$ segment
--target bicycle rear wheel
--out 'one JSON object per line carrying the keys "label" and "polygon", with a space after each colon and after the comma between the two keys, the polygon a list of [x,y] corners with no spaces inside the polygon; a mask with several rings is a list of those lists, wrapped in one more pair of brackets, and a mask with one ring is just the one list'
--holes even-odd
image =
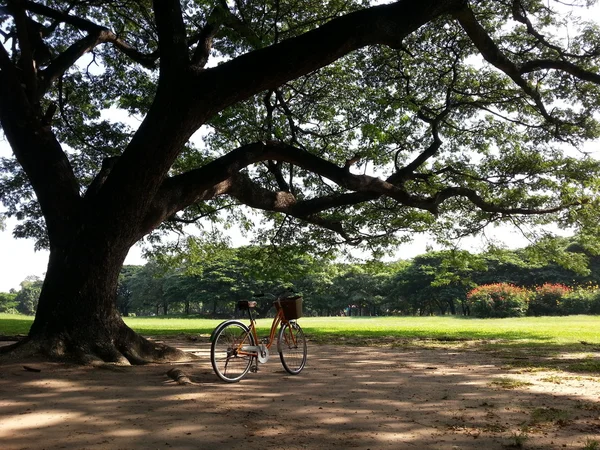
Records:
{"label": "bicycle rear wheel", "polygon": [[278,336],[278,349],[282,365],[287,372],[294,375],[299,374],[305,366],[307,357],[307,346],[305,336],[300,326],[295,322],[288,322],[281,326]]}
{"label": "bicycle rear wheel", "polygon": [[238,353],[241,346],[255,346],[254,338],[248,327],[243,323],[236,321],[232,321],[224,324],[220,328],[215,331],[211,347],[211,363],[215,372],[220,379],[226,382],[236,382],[242,379],[248,372],[252,363],[253,355],[243,354]]}

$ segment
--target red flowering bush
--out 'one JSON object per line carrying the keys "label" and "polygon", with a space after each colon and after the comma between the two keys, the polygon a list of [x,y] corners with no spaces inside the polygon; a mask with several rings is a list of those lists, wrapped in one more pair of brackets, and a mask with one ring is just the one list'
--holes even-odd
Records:
{"label": "red flowering bush", "polygon": [[541,316],[561,315],[561,303],[566,296],[572,291],[570,287],[560,284],[556,284],[546,283],[541,286],[537,286],[529,303],[528,315]]}
{"label": "red flowering bush", "polygon": [[476,317],[487,318],[520,317],[526,314],[531,293],[529,290],[506,283],[494,283],[496,284],[483,285],[476,287],[467,294],[467,304],[471,315]]}

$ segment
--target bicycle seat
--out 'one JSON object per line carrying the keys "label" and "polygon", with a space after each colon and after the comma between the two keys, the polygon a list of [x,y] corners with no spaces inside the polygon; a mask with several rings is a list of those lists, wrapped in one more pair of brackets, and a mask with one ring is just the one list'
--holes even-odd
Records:
{"label": "bicycle seat", "polygon": [[286,301],[294,300],[298,299],[302,297],[301,295],[293,295],[295,296],[282,297],[277,299],[274,303],[275,303],[278,301]]}
{"label": "bicycle seat", "polygon": [[239,300],[241,301],[238,301],[238,309],[241,310],[247,310],[247,309],[256,307],[257,303],[256,301],[243,300]]}

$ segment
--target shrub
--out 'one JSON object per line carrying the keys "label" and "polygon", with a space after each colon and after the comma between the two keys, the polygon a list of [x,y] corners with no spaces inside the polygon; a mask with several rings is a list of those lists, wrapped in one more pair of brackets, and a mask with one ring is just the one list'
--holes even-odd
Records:
{"label": "shrub", "polygon": [[19,313],[27,315],[34,315],[37,309],[38,302],[41,289],[42,288],[32,284],[31,285],[23,286],[16,296],[14,301],[18,302],[16,308]]}
{"label": "shrub", "polygon": [[561,284],[556,284],[546,283],[541,286],[537,286],[529,302],[528,315],[539,316],[551,316],[561,314],[561,303],[564,297],[571,292],[571,288]]}
{"label": "shrub", "polygon": [[15,299],[17,294],[15,293],[10,293],[0,292],[0,312],[8,313],[12,313],[12,311],[16,311],[15,309],[18,303]]}
{"label": "shrub", "polygon": [[590,314],[594,299],[597,297],[596,290],[587,288],[580,287],[572,290],[563,297],[559,305],[559,311],[561,315]]}
{"label": "shrub", "polygon": [[600,315],[600,289],[592,293],[591,298],[590,304],[589,313],[590,314]]}
{"label": "shrub", "polygon": [[528,308],[528,302],[531,294],[529,290],[506,283],[495,283],[497,284],[482,285],[475,288],[467,294],[467,303],[469,308],[470,314],[476,317],[487,318],[519,317],[524,316]]}

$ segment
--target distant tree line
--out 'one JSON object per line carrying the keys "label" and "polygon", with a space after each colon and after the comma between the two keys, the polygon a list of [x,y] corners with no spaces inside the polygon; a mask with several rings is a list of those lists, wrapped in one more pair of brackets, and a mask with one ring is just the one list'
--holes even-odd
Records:
{"label": "distant tree line", "polygon": [[[531,314],[538,315],[557,314],[600,313],[600,295],[597,287],[600,283],[600,257],[587,254],[580,245],[564,240],[551,258],[540,258],[539,247],[516,250],[495,249],[479,254],[457,250],[429,251],[410,260],[383,262],[340,263],[327,256],[315,256],[291,247],[252,246],[231,248],[223,244],[202,244],[190,239],[185,250],[172,255],[158,253],[144,266],[125,266],[121,272],[118,293],[118,307],[122,315],[199,315],[209,317],[229,317],[234,313],[237,300],[248,298],[257,293],[276,294],[285,288],[303,294],[305,315],[337,315],[367,316],[382,315],[471,315],[486,317]],[[34,276],[22,282],[19,290],[0,294],[0,312],[34,313],[42,282]],[[493,312],[494,304],[499,309],[508,308],[506,292],[526,302],[515,308],[519,313]],[[272,305],[272,294],[257,298],[259,314],[268,315]],[[544,298],[552,297],[550,310],[533,295],[543,287],[553,286]]]}
{"label": "distant tree line", "polygon": [[20,287],[18,291],[13,289],[9,292],[0,292],[0,312],[9,313],[20,313],[28,315],[33,315],[36,311],[43,281],[36,276],[29,276],[20,283]]}

